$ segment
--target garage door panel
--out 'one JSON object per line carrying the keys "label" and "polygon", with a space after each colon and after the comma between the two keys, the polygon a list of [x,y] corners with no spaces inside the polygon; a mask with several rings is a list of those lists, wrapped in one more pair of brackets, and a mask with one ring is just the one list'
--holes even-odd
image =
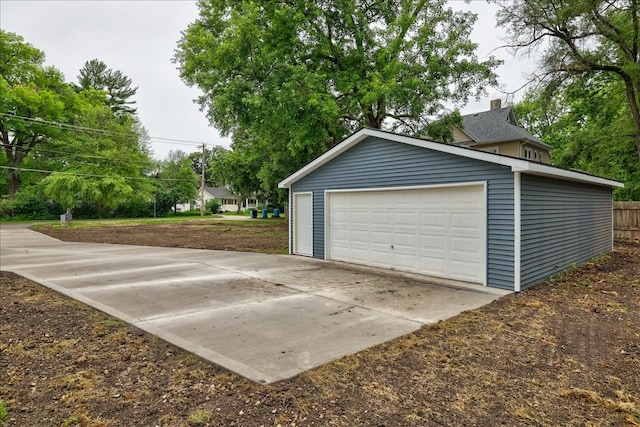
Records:
{"label": "garage door panel", "polygon": [[481,249],[481,238],[463,237],[459,237],[455,236],[451,238],[451,252],[453,253],[476,254],[480,253]]}
{"label": "garage door panel", "polygon": [[395,252],[394,257],[394,267],[399,269],[413,271],[417,270],[418,267],[417,262],[417,258],[415,254],[404,254]]}
{"label": "garage door panel", "polygon": [[374,225],[386,227],[392,220],[392,214],[389,212],[372,212],[371,215],[371,221],[372,225]]}
{"label": "garage door panel", "polygon": [[388,248],[379,248],[381,249],[372,248],[371,252],[371,256],[370,260],[372,265],[383,267],[386,267],[389,261],[390,254]]}
{"label": "garage door panel", "polygon": [[370,234],[367,230],[356,229],[352,229],[350,234],[350,238],[353,243],[357,245],[365,245],[369,244]]}
{"label": "garage door panel", "polygon": [[393,243],[394,249],[400,250],[403,248],[407,248],[415,253],[415,249],[418,245],[419,236],[415,235],[417,234],[407,233],[398,232],[393,234],[394,238]]}
{"label": "garage door panel", "polygon": [[448,239],[443,235],[438,235],[432,234],[424,235],[424,234],[420,236],[420,245],[419,249],[424,250],[437,250],[446,251],[448,248]]}
{"label": "garage door panel", "polygon": [[371,233],[371,241],[372,245],[379,244],[390,246],[392,243],[392,234],[388,232],[383,232],[375,231]]}
{"label": "garage door panel", "polygon": [[423,191],[417,196],[417,200],[424,205],[445,205],[447,202],[447,195],[440,192],[428,191]]}
{"label": "garage door panel", "polygon": [[421,223],[422,227],[432,227],[441,228],[446,226],[447,222],[447,218],[444,212],[430,212],[426,213],[421,213]]}
{"label": "garage door panel", "polygon": [[417,227],[419,223],[419,214],[416,212],[396,212],[393,216],[393,225],[397,227],[402,226]]}
{"label": "garage door panel", "polygon": [[477,263],[459,260],[451,260],[450,265],[451,274],[461,278],[465,278],[468,280],[473,280],[480,273]]}
{"label": "garage door panel", "polygon": [[403,190],[357,191],[328,193],[328,214],[327,245],[329,258],[339,260],[484,283],[486,267],[486,199],[483,184],[463,187],[450,187]]}
{"label": "garage door panel", "polygon": [[350,258],[353,260],[359,260],[370,261],[371,257],[371,252],[369,247],[357,248],[359,247],[352,247],[350,253]]}
{"label": "garage door panel", "polygon": [[477,230],[480,226],[481,221],[481,217],[479,214],[471,213],[452,213],[450,217],[450,223],[452,228],[463,229],[472,229]]}
{"label": "garage door panel", "polygon": [[447,272],[446,263],[447,265],[446,259],[439,257],[431,257],[421,256],[419,268],[421,273],[433,275],[438,276],[446,276]]}

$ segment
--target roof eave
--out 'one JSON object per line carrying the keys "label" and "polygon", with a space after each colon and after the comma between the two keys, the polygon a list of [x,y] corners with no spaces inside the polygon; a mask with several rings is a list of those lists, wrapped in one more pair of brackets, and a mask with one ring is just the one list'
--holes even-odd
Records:
{"label": "roof eave", "polygon": [[368,128],[361,128],[339,144],[282,181],[278,184],[278,188],[290,188],[292,184],[299,180],[368,137],[372,136],[429,149],[483,161],[509,167],[515,171],[565,179],[578,182],[582,182],[619,188],[625,187],[622,183],[586,174],[526,160],[472,149],[449,144],[440,143],[424,139],[420,139],[381,130]]}
{"label": "roof eave", "polygon": [[575,171],[564,169],[535,162],[527,161],[518,161],[515,159],[517,163],[512,165],[511,168],[513,172],[521,172],[534,175],[556,178],[561,178],[566,180],[610,187],[617,188],[623,188],[624,184],[619,182]]}

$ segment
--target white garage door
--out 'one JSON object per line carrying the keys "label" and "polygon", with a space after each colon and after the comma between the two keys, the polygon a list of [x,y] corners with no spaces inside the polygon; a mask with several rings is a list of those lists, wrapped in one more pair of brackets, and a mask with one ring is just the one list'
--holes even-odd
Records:
{"label": "white garage door", "polygon": [[484,284],[486,273],[486,201],[484,184],[476,185],[403,190],[328,192],[327,201],[328,205],[327,258],[337,260],[475,282]]}

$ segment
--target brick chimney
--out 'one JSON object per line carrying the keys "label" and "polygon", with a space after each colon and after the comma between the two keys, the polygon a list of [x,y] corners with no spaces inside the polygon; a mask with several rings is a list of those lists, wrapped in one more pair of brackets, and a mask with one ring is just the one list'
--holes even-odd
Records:
{"label": "brick chimney", "polygon": [[501,107],[501,99],[495,99],[490,101],[490,110],[494,110],[502,108]]}

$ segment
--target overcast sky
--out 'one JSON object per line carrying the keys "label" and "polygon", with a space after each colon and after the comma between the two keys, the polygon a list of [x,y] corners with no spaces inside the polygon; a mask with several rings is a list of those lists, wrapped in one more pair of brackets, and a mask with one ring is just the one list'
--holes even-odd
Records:
{"label": "overcast sky", "polygon": [[[73,0],[69,1],[0,0],[0,26],[3,30],[16,33],[46,54],[46,64],[54,66],[63,72],[67,81],[75,81],[79,70],[87,60],[98,58],[114,69],[118,69],[131,78],[139,88],[135,98],[140,119],[152,137],[193,141],[229,146],[230,139],[221,137],[217,131],[209,125],[205,115],[193,101],[200,94],[197,89],[187,87],[180,79],[175,65],[171,61],[181,31],[197,18],[198,10],[195,1],[87,1]],[[501,31],[496,29],[495,12],[498,6],[482,1],[453,1],[449,3],[455,10],[470,10],[479,15],[473,34],[473,40],[479,43],[478,55],[481,60],[490,53],[506,62],[498,71],[502,91],[512,91],[522,86],[533,67],[531,59],[511,56],[505,49],[493,50],[503,44]],[[187,152],[196,151],[195,145],[169,144],[152,139],[155,158],[164,158],[169,150],[180,149]],[[490,99],[506,97],[497,90],[489,88],[489,95],[478,102],[472,102],[463,109],[464,114],[488,109]]]}

